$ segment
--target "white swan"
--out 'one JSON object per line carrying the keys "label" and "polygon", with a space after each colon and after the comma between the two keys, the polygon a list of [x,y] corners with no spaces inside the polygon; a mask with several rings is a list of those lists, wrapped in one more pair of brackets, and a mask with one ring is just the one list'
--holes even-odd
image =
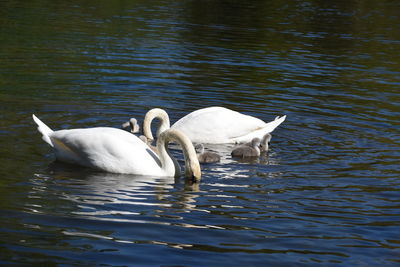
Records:
{"label": "white swan", "polygon": [[157,147],[152,145],[152,140],[148,139],[146,136],[142,135],[141,135],[139,136],[138,137],[138,138],[150,147],[154,152],[158,154],[158,152]]}
{"label": "white swan", "polygon": [[112,173],[119,173],[158,176],[175,176],[178,172],[171,157],[167,148],[169,142],[175,142],[180,144],[184,153],[185,163],[185,175],[190,178],[196,181],[200,180],[201,176],[201,169],[193,145],[187,136],[176,130],[171,129],[162,133],[157,140],[158,156],[142,141],[134,135],[126,131],[120,129],[107,127],[102,127],[53,131],[33,114],[33,119],[38,126],[39,131],[43,136],[43,140],[53,147],[57,159],[61,161],[72,163],[89,167]]}
{"label": "white swan", "polygon": [[[172,129],[180,130],[188,136],[192,142],[197,143],[213,144],[236,143],[241,143],[250,142],[253,138],[257,137],[261,139],[264,135],[271,132],[285,120],[286,116],[278,117],[273,121],[267,123],[257,118],[247,115],[222,107],[209,107],[194,111],[183,117],[171,126]],[[143,132],[146,137],[150,139],[154,139],[151,130],[151,123],[153,119],[157,118],[161,121],[157,132],[157,136],[162,132],[170,127],[170,121],[167,113],[163,109],[156,108],[147,112],[143,124]]]}

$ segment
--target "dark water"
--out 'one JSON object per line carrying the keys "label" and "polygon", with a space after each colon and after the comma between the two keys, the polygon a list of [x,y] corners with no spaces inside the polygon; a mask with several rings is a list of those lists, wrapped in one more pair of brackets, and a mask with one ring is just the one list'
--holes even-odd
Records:
{"label": "dark water", "polygon": [[[364,266],[395,265],[400,263],[400,103],[400,5],[397,1],[57,1],[0,1],[0,264],[67,266],[200,266],[331,265]],[[166,109],[173,121],[196,109],[215,105],[223,106],[270,121],[278,115],[287,114],[287,120],[274,133],[268,158],[247,162],[238,162],[225,155],[221,163],[203,166],[203,178],[199,186],[188,186],[183,179],[113,175],[55,163],[51,151],[36,131],[31,118],[33,112],[54,129],[100,126],[118,126],[131,117],[142,119],[148,108],[159,107]]]}

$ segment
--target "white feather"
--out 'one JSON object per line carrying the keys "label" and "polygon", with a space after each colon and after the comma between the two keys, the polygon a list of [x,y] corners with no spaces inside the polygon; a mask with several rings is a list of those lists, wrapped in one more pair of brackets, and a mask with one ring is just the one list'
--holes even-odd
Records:
{"label": "white feather", "polygon": [[[212,144],[239,143],[250,142],[253,138],[257,137],[261,139],[264,135],[271,132],[277,127],[286,119],[286,115],[267,123],[255,117],[247,115],[222,107],[209,107],[200,109],[186,115],[171,126],[171,129],[176,129],[181,131],[187,135],[193,143],[199,143]],[[159,129],[169,129],[169,123],[168,115],[164,110],[158,109],[154,109],[149,111],[146,115],[143,126],[146,137],[152,139],[150,128],[150,123],[153,118],[160,118],[162,123]]]}
{"label": "white feather", "polygon": [[53,130],[52,130],[46,125],[38,118],[33,114],[32,115],[34,122],[39,126],[37,127],[38,131],[42,134],[42,139],[51,146],[54,147],[54,146],[50,138],[50,136],[53,132]]}
{"label": "white feather", "polygon": [[[160,176],[173,176],[177,175],[176,168],[172,159],[166,150],[166,146],[172,137],[174,140],[180,142],[185,156],[185,165],[190,166],[197,167],[195,162],[191,164],[186,163],[193,159],[197,160],[193,145],[187,137],[182,135],[179,131],[174,131],[170,130],[163,135],[163,138],[159,138],[157,146],[160,151],[158,156],[151,150],[148,145],[134,135],[126,131],[120,129],[107,127],[101,127],[53,131],[36,117],[33,114],[33,119],[38,125],[38,129],[42,134],[45,141],[53,147],[57,159],[61,161],[72,163],[114,173],[119,173]],[[198,179],[201,175],[200,167],[193,172]]]}

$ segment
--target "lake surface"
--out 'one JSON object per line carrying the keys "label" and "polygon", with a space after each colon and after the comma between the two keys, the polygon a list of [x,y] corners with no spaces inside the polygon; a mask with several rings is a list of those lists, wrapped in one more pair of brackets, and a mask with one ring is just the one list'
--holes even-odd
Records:
{"label": "lake surface", "polygon": [[[0,1],[0,262],[5,265],[91,266],[272,266],[302,265],[391,266],[400,264],[400,27],[400,3],[395,1],[207,1]],[[189,185],[182,179],[109,174],[54,162],[52,151],[41,139],[31,118],[33,112],[53,129],[104,126],[118,127],[132,116],[142,121],[145,112],[154,107],[165,108],[173,122],[192,111],[207,106],[222,106],[269,121],[280,115],[287,115],[286,121],[274,131],[268,156],[254,161],[237,161],[229,157],[230,147],[216,148],[224,151],[222,162],[202,166],[203,177],[199,185]],[[173,153],[182,161],[179,150]]]}

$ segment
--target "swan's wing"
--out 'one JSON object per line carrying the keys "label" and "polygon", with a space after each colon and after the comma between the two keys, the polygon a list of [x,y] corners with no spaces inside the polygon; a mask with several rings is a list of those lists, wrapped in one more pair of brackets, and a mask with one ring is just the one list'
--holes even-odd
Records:
{"label": "swan's wing", "polygon": [[260,119],[221,107],[211,107],[208,108],[197,110],[187,115],[176,122],[171,128],[178,129],[184,132],[195,143],[201,142],[206,143],[226,143],[235,138],[246,135],[251,132],[253,132],[263,128],[266,123]]}
{"label": "swan's wing", "polygon": [[[148,169],[149,166],[155,168],[159,167],[159,161],[157,156],[137,137],[125,131],[115,128],[99,127],[97,128],[62,130],[52,133],[51,138],[55,146],[56,152],[56,156],[62,160],[100,169],[110,172],[125,173],[143,173],[142,169]],[[144,164],[147,167],[143,168]]]}

